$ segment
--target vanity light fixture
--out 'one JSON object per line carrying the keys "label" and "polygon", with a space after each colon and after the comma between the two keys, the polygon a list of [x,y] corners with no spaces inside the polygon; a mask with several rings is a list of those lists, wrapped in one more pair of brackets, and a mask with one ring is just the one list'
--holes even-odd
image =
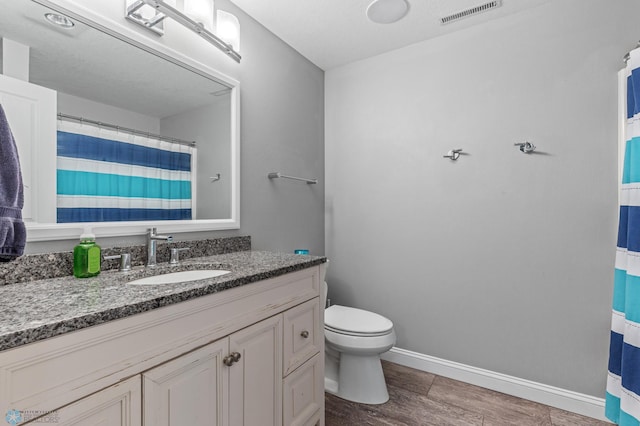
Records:
{"label": "vanity light fixture", "polygon": [[[160,35],[164,33],[155,28],[167,17],[171,18],[200,36],[232,58],[239,63],[241,59],[240,55],[233,45],[225,41],[218,35],[206,28],[204,23],[198,22],[168,3],[168,1],[160,0],[127,0],[126,18]],[[142,16],[138,11],[145,6],[150,6],[154,8],[156,12],[152,17],[148,19]],[[239,44],[239,25],[238,27],[238,46]],[[214,3],[209,0],[212,8]]]}
{"label": "vanity light fixture", "polygon": [[409,3],[405,0],[375,0],[367,6],[366,14],[369,20],[376,23],[387,24],[396,22],[403,18],[409,12]]}
{"label": "vanity light fixture", "polygon": [[64,29],[70,29],[74,27],[75,23],[69,18],[61,14],[53,13],[45,13],[45,18],[52,24]]}

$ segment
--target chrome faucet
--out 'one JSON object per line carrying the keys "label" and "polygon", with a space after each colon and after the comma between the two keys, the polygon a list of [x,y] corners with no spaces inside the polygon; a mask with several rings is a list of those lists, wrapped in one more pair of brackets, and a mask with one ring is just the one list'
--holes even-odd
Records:
{"label": "chrome faucet", "polygon": [[164,241],[171,242],[173,237],[171,236],[157,235],[157,228],[151,228],[147,230],[147,267],[155,267],[156,265],[157,241]]}

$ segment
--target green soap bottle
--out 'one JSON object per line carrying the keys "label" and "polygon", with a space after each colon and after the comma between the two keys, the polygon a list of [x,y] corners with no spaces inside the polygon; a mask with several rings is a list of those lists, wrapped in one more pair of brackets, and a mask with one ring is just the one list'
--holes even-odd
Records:
{"label": "green soap bottle", "polygon": [[76,278],[86,278],[96,276],[100,273],[101,249],[95,242],[95,235],[91,233],[89,228],[85,228],[85,232],[80,237],[80,243],[75,246],[73,253],[73,273]]}

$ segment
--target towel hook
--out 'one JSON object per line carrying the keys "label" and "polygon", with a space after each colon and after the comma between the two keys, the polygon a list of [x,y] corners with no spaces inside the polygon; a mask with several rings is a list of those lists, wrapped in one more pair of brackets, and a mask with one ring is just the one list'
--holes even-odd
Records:
{"label": "towel hook", "polygon": [[464,150],[462,149],[453,149],[449,151],[448,151],[447,155],[444,155],[443,158],[448,158],[453,161],[457,161],[460,156],[460,153]]}
{"label": "towel hook", "polygon": [[524,153],[528,154],[533,152],[536,148],[537,147],[530,142],[526,141],[525,142],[519,143],[515,143],[514,146],[519,146],[519,150]]}

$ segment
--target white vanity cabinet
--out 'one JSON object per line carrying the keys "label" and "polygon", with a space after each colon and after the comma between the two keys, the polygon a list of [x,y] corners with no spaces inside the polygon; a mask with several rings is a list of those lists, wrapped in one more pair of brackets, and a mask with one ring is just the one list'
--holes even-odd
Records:
{"label": "white vanity cabinet", "polygon": [[99,424],[136,426],[219,425],[229,426],[244,425],[324,425],[324,344],[319,291],[325,270],[320,265],[223,291],[0,352],[0,411],[56,412],[58,424],[89,425]]}
{"label": "white vanity cabinet", "polygon": [[282,345],[281,314],[262,321],[221,340],[217,341],[143,373],[143,425],[151,426],[273,425],[281,425],[281,403],[282,375],[281,351]]}

